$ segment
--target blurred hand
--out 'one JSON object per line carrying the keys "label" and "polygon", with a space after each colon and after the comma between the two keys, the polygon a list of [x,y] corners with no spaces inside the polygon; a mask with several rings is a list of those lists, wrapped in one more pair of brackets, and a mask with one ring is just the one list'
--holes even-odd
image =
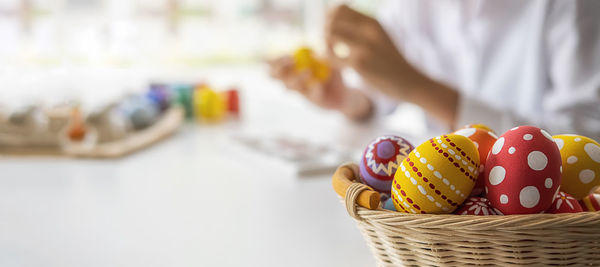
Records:
{"label": "blurred hand", "polygon": [[351,119],[359,120],[364,119],[370,115],[372,107],[370,99],[360,91],[347,88],[338,69],[331,69],[328,80],[324,82],[317,81],[311,72],[307,70],[299,72],[295,70],[295,64],[292,56],[285,56],[269,62],[270,68],[271,76],[282,81],[288,89],[299,92],[307,98],[311,102],[323,108],[337,110],[343,113]]}
{"label": "blurred hand", "polygon": [[[456,118],[459,95],[457,91],[428,77],[410,65],[398,50],[394,43],[377,20],[355,11],[344,4],[333,9],[329,15],[325,31],[328,50],[331,62],[339,68],[346,66],[353,68],[367,82],[385,94],[396,99],[411,102],[419,105],[431,114],[452,126]],[[346,55],[336,55],[336,47],[340,45],[346,45],[349,51]]]}
{"label": "blurred hand", "polygon": [[323,83],[317,82],[310,71],[306,70],[299,72],[295,71],[295,64],[293,58],[289,56],[285,56],[270,62],[271,76],[282,81],[288,89],[299,92],[312,102],[321,107],[329,109],[340,109],[343,105],[347,90],[341,78],[338,70],[332,70],[329,79]]}
{"label": "blurred hand", "polygon": [[[391,96],[396,96],[400,98],[405,98],[413,84],[419,82],[423,79],[423,75],[411,66],[400,53],[391,39],[377,20],[356,11],[345,5],[341,5],[334,9],[329,14],[325,32],[328,49],[332,62],[339,66],[350,66],[361,75],[363,79],[376,88]],[[335,57],[335,45],[346,44],[349,49],[349,54],[344,58]]]}

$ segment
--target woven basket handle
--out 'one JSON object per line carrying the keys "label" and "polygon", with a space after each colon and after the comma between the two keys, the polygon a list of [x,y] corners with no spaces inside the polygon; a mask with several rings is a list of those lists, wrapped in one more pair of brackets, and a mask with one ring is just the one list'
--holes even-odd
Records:
{"label": "woven basket handle", "polygon": [[339,167],[334,174],[332,178],[332,184],[334,189],[338,195],[345,199],[347,207],[352,207],[353,211],[356,203],[357,204],[367,209],[374,210],[378,208],[380,203],[380,194],[369,187],[361,183],[355,182],[359,167],[352,163],[346,163]]}

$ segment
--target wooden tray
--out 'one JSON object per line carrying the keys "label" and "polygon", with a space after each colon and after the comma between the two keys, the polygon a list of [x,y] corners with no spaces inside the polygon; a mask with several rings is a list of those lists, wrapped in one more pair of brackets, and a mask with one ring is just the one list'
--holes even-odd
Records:
{"label": "wooden tray", "polygon": [[56,156],[79,157],[102,158],[118,158],[140,150],[150,146],[173,134],[183,122],[184,116],[183,108],[171,108],[164,113],[153,125],[141,131],[130,133],[123,139],[99,144],[92,146],[87,146],[71,145],[63,147],[28,147],[12,148],[0,147],[0,155],[5,156]]}

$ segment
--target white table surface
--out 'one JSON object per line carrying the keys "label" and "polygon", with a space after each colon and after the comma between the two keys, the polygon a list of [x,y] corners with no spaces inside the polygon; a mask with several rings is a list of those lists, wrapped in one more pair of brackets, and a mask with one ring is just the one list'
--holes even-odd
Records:
{"label": "white table surface", "polygon": [[280,84],[270,81],[263,67],[200,70],[191,72],[193,77],[204,77],[218,85],[238,84],[242,92],[243,118],[240,122],[230,122],[219,125],[185,125],[175,136],[141,152],[117,160],[94,160],[40,157],[22,158],[0,157],[0,266],[345,266],[374,266],[375,262],[364,240],[332,189],[329,174],[310,177],[297,177],[285,167],[268,164],[268,160],[254,160],[252,156],[239,154],[229,135],[241,132],[288,134],[360,150],[369,139],[386,132],[376,124],[361,125],[349,122],[337,114],[312,107],[297,95],[283,90]]}

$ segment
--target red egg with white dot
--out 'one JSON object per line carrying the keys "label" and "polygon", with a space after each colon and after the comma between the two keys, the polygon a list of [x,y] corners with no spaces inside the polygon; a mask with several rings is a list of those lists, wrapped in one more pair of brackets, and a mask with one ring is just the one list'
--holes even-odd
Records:
{"label": "red egg with white dot", "polygon": [[493,132],[484,129],[478,128],[464,128],[452,133],[454,134],[461,135],[466,137],[470,139],[474,144],[478,150],[479,154],[480,162],[480,166],[479,175],[477,179],[476,183],[470,195],[473,196],[478,196],[482,194],[484,190],[485,183],[484,182],[484,172],[487,156],[493,145],[498,138]]}
{"label": "red egg with white dot", "polygon": [[453,214],[462,215],[476,215],[480,216],[497,215],[502,215],[495,211],[491,205],[488,199],[483,197],[471,197],[465,201],[460,208],[458,208]]}
{"label": "red egg with white dot", "polygon": [[564,192],[559,192],[556,196],[553,203],[550,207],[545,213],[557,214],[560,213],[573,213],[582,212],[583,210],[581,206],[577,200],[571,195]]}
{"label": "red egg with white dot", "polygon": [[512,129],[503,134],[494,144],[488,156],[485,171],[485,185],[488,198],[492,206],[504,214],[526,214],[539,213],[548,209],[553,202],[561,182],[561,171],[562,165],[560,153],[556,144],[549,133],[539,128],[531,126],[520,126]]}

